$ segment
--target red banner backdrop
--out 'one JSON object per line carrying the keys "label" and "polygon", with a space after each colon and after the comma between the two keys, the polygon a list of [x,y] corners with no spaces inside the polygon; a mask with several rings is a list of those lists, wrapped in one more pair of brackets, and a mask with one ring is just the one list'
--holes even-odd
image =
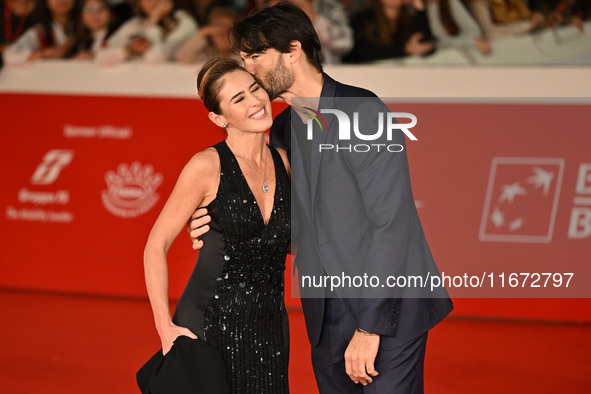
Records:
{"label": "red banner backdrop", "polygon": [[[225,135],[209,121],[201,101],[185,99],[2,94],[0,100],[3,111],[2,155],[1,238],[0,287],[125,296],[145,296],[142,255],[147,235],[185,163],[195,153],[223,139]],[[414,113],[419,120],[413,131],[420,141],[407,143],[415,198],[431,248],[441,270],[451,275],[514,272],[573,272],[577,290],[590,278],[591,234],[591,135],[584,124],[590,106],[535,104],[391,104],[392,111]],[[591,310],[589,300],[561,299],[518,300],[456,298],[456,314],[591,321]],[[191,249],[187,234],[181,234],[169,253],[170,297],[178,299],[198,254]],[[451,289],[457,297],[503,296],[522,297],[522,293],[464,293],[462,287]],[[528,293],[531,297],[590,297],[584,294],[558,292]],[[273,103],[274,114],[284,108],[284,104]],[[298,305],[298,300],[288,299],[290,305]]]}
{"label": "red banner backdrop", "polygon": [[[494,273],[495,290],[455,287],[449,291],[454,296],[455,314],[522,318],[591,321],[589,280],[591,275],[591,135],[588,124],[589,105],[545,103],[536,104],[500,103],[450,104],[390,104],[391,111],[412,113],[418,117],[417,127],[411,129],[420,140],[407,142],[414,196],[430,247],[441,271],[449,275],[481,275],[486,272],[486,283],[490,283],[489,275]],[[574,272],[569,290],[574,299],[550,299],[566,294],[564,283],[557,289],[550,279],[545,288],[543,281],[533,282],[532,277],[518,276],[513,288],[509,282],[509,273],[563,273]],[[542,299],[511,298],[475,299],[455,298],[460,296],[487,297],[549,297]],[[500,289],[500,276],[505,273],[504,289]],[[547,174],[546,183],[539,182]]]}

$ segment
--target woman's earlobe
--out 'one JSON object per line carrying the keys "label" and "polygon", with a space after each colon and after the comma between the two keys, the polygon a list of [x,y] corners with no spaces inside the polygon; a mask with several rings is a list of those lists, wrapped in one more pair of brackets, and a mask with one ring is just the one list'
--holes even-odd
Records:
{"label": "woman's earlobe", "polygon": [[227,127],[227,123],[224,121],[220,115],[216,114],[213,112],[209,112],[208,117],[209,115],[209,119],[219,127],[225,128]]}

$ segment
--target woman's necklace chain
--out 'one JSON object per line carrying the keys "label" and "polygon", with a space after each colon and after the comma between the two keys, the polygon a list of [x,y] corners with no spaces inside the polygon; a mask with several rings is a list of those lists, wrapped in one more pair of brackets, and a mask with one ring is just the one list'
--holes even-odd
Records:
{"label": "woman's necklace chain", "polygon": [[264,193],[268,192],[269,188],[265,181],[266,177],[267,161],[267,155],[265,155],[265,161],[264,172],[263,177],[261,177],[249,160],[243,155],[239,152],[237,148],[227,139],[226,140],[228,143],[240,157],[244,159],[247,163],[253,170],[262,183],[262,189]]}

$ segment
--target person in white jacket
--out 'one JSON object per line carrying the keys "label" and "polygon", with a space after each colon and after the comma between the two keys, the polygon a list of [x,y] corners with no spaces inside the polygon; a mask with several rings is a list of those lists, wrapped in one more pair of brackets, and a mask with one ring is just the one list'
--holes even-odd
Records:
{"label": "person in white jacket", "polygon": [[30,28],[3,52],[4,63],[8,65],[20,65],[30,61],[48,58],[60,58],[64,57],[71,47],[73,42],[72,35],[75,28],[75,16],[74,18],[76,0],[42,0],[37,11],[38,23]]}
{"label": "person in white jacket", "polygon": [[460,0],[426,0],[426,9],[430,28],[433,35],[437,40],[437,46],[439,49],[450,48],[456,48],[461,49],[475,47],[483,54],[489,54],[492,50],[487,40],[483,38],[483,34],[478,24],[463,5]]}
{"label": "person in white jacket", "polygon": [[174,52],[192,35],[197,31],[197,24],[190,14],[183,10],[176,9],[172,0],[139,0],[139,14],[122,25],[110,38],[107,42],[107,48],[98,51],[94,59],[98,64],[109,65],[118,64],[130,58],[142,58],[146,63],[157,64],[172,60]]}

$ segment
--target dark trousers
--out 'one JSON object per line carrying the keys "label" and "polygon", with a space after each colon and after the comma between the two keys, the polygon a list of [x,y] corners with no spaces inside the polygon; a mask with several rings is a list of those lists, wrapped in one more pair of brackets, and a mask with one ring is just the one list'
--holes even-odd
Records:
{"label": "dark trousers", "polygon": [[382,336],[380,340],[380,345],[375,362],[375,368],[379,375],[373,378],[373,382],[365,386],[353,382],[346,373],[345,368],[344,353],[357,327],[355,322],[340,299],[326,299],[323,327],[319,344],[312,349],[312,363],[320,394],[380,394],[384,393],[401,394],[420,394],[424,393],[423,382],[424,360],[428,331],[410,339],[404,339]]}

